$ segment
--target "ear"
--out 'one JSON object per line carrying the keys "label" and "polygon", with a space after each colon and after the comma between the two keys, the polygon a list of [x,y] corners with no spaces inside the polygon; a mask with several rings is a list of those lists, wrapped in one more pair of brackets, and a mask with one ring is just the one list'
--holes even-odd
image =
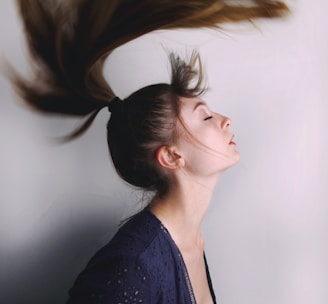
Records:
{"label": "ear", "polygon": [[182,156],[178,153],[174,147],[170,146],[161,146],[156,152],[156,159],[157,161],[162,167],[173,170],[181,167],[185,164],[184,163]]}

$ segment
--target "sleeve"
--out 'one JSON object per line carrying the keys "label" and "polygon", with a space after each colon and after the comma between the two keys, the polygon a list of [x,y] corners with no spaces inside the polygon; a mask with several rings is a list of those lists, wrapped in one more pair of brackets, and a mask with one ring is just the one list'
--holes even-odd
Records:
{"label": "sleeve", "polygon": [[92,265],[80,274],[73,287],[69,292],[70,297],[67,304],[111,304],[126,303],[130,304],[135,303],[154,303],[154,298],[152,294],[153,290],[151,282],[152,280],[144,264],[134,257],[118,257],[120,258],[114,259],[104,265],[102,264]]}

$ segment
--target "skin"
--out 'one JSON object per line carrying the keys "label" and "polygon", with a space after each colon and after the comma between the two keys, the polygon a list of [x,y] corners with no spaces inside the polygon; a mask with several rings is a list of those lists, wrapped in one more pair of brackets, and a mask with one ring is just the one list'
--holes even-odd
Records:
{"label": "skin", "polygon": [[204,242],[201,232],[201,224],[210,203],[215,186],[221,173],[239,161],[240,156],[232,141],[233,135],[230,131],[231,122],[229,118],[211,111],[203,100],[196,98],[181,98],[181,122],[178,123],[179,137],[175,145],[164,146],[159,149],[157,155],[157,160],[169,176],[171,183],[170,192],[164,197],[154,199],[150,206],[150,210],[163,224],[167,228],[180,251],[184,259],[197,303],[202,304],[213,304],[207,280],[203,254],[204,250]]}

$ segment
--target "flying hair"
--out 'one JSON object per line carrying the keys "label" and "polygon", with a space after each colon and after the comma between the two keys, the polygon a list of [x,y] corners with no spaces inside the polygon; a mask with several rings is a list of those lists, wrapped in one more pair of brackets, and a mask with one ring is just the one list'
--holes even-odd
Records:
{"label": "flying hair", "polygon": [[[17,0],[18,6],[23,23],[27,42],[34,64],[34,76],[31,80],[24,78],[14,71],[10,76],[17,91],[25,102],[33,108],[45,113],[67,114],[86,118],[86,122],[83,128],[73,134],[72,137],[76,137],[85,131],[92,122],[101,108],[109,104],[116,95],[104,77],[103,70],[104,61],[111,52],[118,47],[134,39],[152,31],[163,29],[188,28],[219,28],[222,23],[245,21],[257,18],[274,18],[284,16],[288,11],[288,7],[281,1],[260,0],[254,1],[252,5],[241,5],[232,0],[228,1],[212,0],[183,0],[179,1],[157,0],[113,0],[109,1],[71,0],[61,1],[57,0]],[[172,79],[173,86],[176,79]]]}
{"label": "flying hair", "polygon": [[194,97],[202,95],[206,90],[204,83],[203,71],[199,54],[195,51],[185,60],[173,53],[168,53],[171,67],[171,83],[154,84],[141,88],[122,100],[113,91],[103,74],[104,62],[114,49],[145,34],[156,30],[182,28],[208,28],[219,29],[223,23],[245,21],[252,21],[256,18],[271,18],[282,17],[288,12],[288,8],[282,1],[256,0],[243,5],[233,0],[228,1],[212,0],[100,0],[16,0],[21,15],[28,47],[33,60],[33,76],[31,80],[23,77],[12,69],[9,75],[15,88],[26,104],[41,112],[82,117],[84,121],[81,126],[62,140],[66,141],[77,137],[87,130],[101,109],[107,106],[111,113],[107,126],[107,139],[112,161],[119,176],[131,185],[154,192],[159,196],[166,195],[171,186],[172,180],[156,160],[156,153],[161,146],[175,144],[179,135],[180,109],[180,97]]}

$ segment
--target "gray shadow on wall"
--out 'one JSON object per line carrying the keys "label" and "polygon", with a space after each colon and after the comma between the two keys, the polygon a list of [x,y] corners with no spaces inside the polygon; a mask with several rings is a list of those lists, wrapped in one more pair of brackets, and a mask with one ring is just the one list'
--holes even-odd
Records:
{"label": "gray shadow on wall", "polygon": [[[23,237],[24,243],[13,249],[7,250],[1,259],[0,272],[0,303],[7,304],[56,304],[65,303],[68,297],[68,291],[78,274],[85,266],[88,261],[95,252],[109,241],[117,230],[122,217],[124,204],[121,199],[109,197],[89,196],[81,199],[75,198],[73,202],[66,198],[54,203],[42,218],[39,218],[32,235],[27,238]],[[123,206],[120,210],[117,206]]]}

